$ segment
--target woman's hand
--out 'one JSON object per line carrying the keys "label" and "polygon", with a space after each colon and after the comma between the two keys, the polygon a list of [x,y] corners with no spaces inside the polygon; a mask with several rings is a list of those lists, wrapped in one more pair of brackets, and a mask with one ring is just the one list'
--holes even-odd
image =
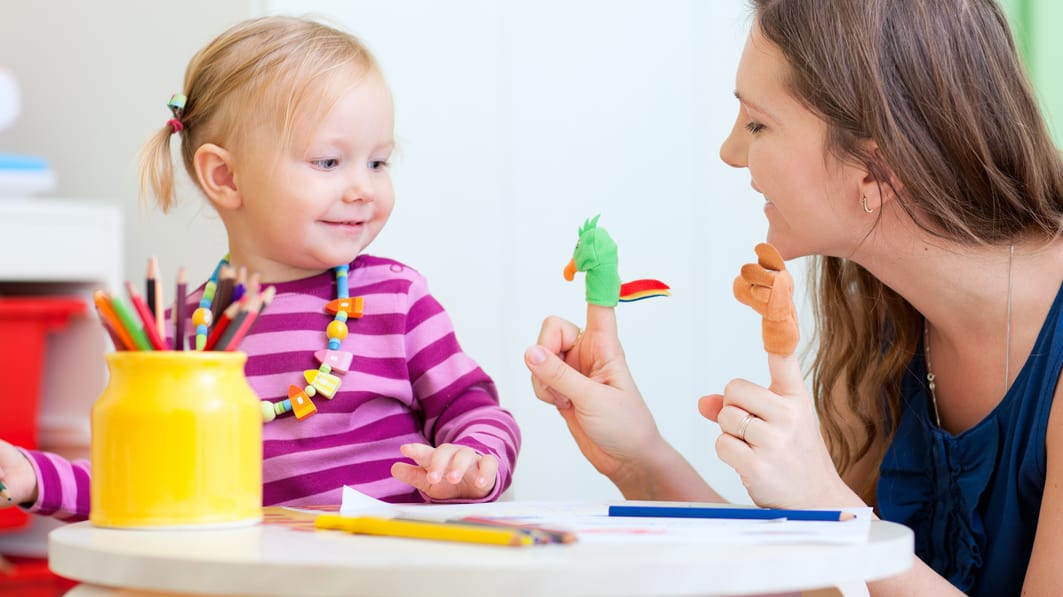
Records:
{"label": "woman's hand", "polygon": [[632,378],[618,336],[614,308],[588,305],[587,328],[581,333],[576,324],[554,317],[544,320],[537,344],[525,350],[525,362],[531,372],[534,392],[540,400],[555,405],[565,421],[580,450],[596,469],[619,485],[632,468],[663,443],[654,420]]}
{"label": "woman's hand", "polygon": [[739,301],[750,306],[762,316],[762,337],[767,354],[771,386],[766,388],[742,379],[731,380],[722,394],[704,396],[699,402],[699,412],[719,424],[722,432],[716,443],[717,453],[721,460],[735,469],[754,502],[760,506],[792,508],[835,507],[865,505],[840,478],[826,448],[810,395],[804,385],[799,363],[794,353],[799,337],[791,277],[776,249],[768,243],[756,246],[758,263],[744,265],[734,283],[734,294]]}
{"label": "woman's hand", "polygon": [[863,502],[840,478],[826,448],[811,399],[804,385],[798,361],[794,355],[782,356],[768,353],[771,386],[767,388],[743,379],[732,380],[721,394],[705,396],[699,402],[700,414],[719,423],[722,432],[716,440],[716,451],[721,460],[736,470],[754,503],[762,507],[803,508],[863,506]]}
{"label": "woman's hand", "polygon": [[497,482],[498,460],[492,455],[483,455],[468,447],[451,444],[442,444],[436,448],[425,444],[404,444],[399,448],[403,455],[413,460],[417,465],[401,462],[393,463],[391,471],[393,477],[409,484],[433,499],[479,499],[489,495]]}
{"label": "woman's hand", "polygon": [[37,483],[34,469],[23,453],[10,443],[0,440],[0,480],[6,487],[6,492],[10,499],[0,498],[0,508],[25,503],[35,502],[37,498]]}

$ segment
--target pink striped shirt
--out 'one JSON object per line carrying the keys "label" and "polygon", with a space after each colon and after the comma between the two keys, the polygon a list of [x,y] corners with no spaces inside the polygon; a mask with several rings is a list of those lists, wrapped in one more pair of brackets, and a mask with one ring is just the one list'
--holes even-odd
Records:
{"label": "pink striped shirt", "polygon": [[[443,307],[429,294],[425,279],[412,268],[386,258],[363,255],[351,262],[349,277],[350,296],[364,296],[364,317],[348,320],[349,334],[340,347],[354,355],[350,371],[341,376],[342,385],[332,400],[314,399],[319,412],[301,421],[289,414],[263,426],[263,505],[313,505],[340,504],[342,486],[347,485],[369,495],[390,502],[423,502],[431,499],[389,475],[393,462],[409,462],[398,450],[403,443],[458,444],[498,458],[499,476],[491,493],[480,501],[494,501],[510,485],[520,442],[520,432],[512,415],[500,407],[494,383],[460,347],[451,322]],[[275,402],[286,398],[289,385],[305,386],[302,371],[319,367],[313,353],[326,347],[325,328],[332,319],[323,306],[336,296],[334,274],[330,271],[302,280],[276,284],[277,295],[242,342],[241,349],[249,355],[245,370],[249,383],[261,399]],[[89,511],[89,469],[87,461],[70,462],[51,453],[24,451],[37,471],[39,497],[29,511],[71,520],[86,518]],[[189,298],[188,314],[197,305],[202,288]]]}

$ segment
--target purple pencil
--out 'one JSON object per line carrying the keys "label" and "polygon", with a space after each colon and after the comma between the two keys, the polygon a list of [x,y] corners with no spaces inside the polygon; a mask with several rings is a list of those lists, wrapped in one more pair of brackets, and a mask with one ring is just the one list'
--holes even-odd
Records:
{"label": "purple pencil", "polygon": [[185,326],[185,305],[187,293],[187,286],[185,269],[182,267],[178,269],[177,276],[175,299],[172,315],[174,323],[174,337],[173,342],[174,350],[183,351],[185,346],[184,328]]}

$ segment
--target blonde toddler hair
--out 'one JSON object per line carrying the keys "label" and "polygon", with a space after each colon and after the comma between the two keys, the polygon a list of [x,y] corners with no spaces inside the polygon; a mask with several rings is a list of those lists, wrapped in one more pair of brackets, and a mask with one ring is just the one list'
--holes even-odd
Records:
{"label": "blonde toddler hair", "polygon": [[164,214],[176,204],[174,168],[170,150],[171,137],[175,132],[180,136],[182,161],[187,172],[198,183],[194,168],[194,155],[201,145],[208,143],[231,149],[262,131],[273,133],[278,144],[285,147],[290,143],[295,116],[313,108],[325,108],[335,101],[341,91],[329,83],[355,68],[364,73],[379,72],[377,62],[360,40],[349,34],[310,19],[286,16],[269,16],[242,22],[224,32],[196,54],[187,67],[184,84],[185,106],[178,114],[180,126],[168,123],[150,137],[140,153],[140,193],[142,198],[151,193]]}

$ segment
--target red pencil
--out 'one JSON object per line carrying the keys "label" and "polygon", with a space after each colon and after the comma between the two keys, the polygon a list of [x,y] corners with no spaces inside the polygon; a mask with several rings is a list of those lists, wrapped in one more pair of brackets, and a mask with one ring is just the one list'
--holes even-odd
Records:
{"label": "red pencil", "polygon": [[233,302],[223,311],[221,315],[211,328],[210,333],[204,346],[204,350],[214,350],[219,340],[237,315],[243,304],[240,302]]}
{"label": "red pencil", "polygon": [[143,324],[144,331],[147,336],[150,343],[155,350],[167,350],[168,347],[164,339],[160,337],[154,317],[148,308],[143,298],[136,290],[134,286],[130,281],[125,281],[127,292],[134,307]]}

